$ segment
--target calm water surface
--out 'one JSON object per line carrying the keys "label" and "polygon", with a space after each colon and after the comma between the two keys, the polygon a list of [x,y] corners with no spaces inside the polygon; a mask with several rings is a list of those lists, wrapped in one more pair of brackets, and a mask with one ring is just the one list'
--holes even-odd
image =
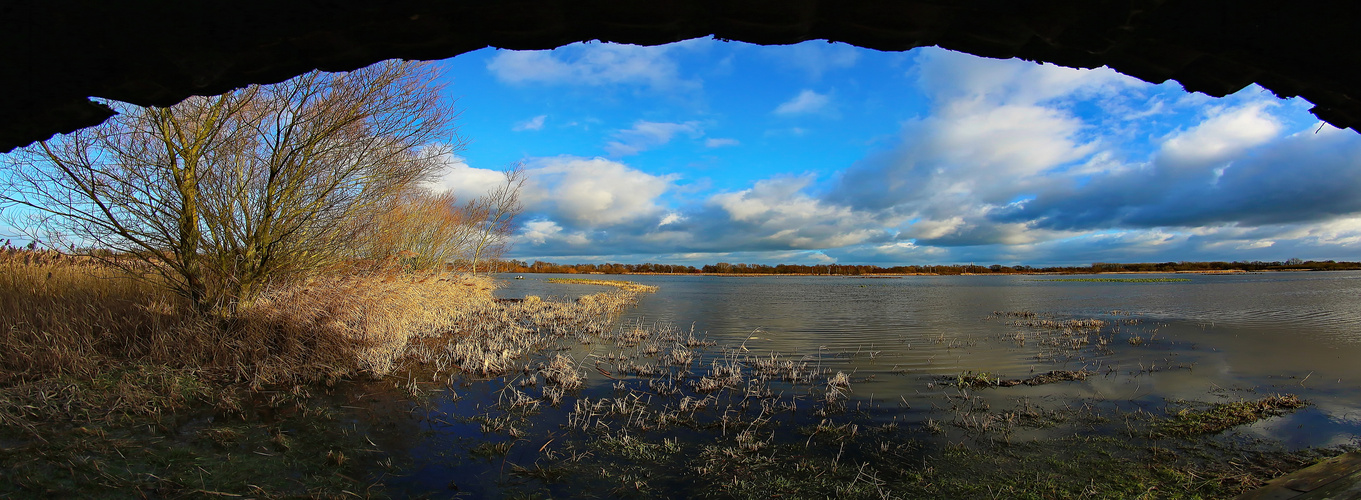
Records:
{"label": "calm water surface", "polygon": [[[1086,370],[1096,374],[1085,381],[973,391],[999,409],[1021,400],[1052,408],[1095,402],[1126,411],[1161,413],[1179,400],[1217,402],[1256,399],[1272,393],[1295,393],[1313,403],[1308,408],[1232,431],[1238,438],[1263,438],[1286,448],[1356,444],[1361,428],[1361,272],[1208,275],[1116,275],[1120,278],[1180,278],[1187,282],[1062,282],[1048,276],[930,276],[891,278],[816,277],[592,276],[588,278],[630,280],[660,287],[619,318],[619,325],[670,325],[716,342],[694,366],[698,369],[725,355],[776,352],[829,372],[842,371],[851,375],[850,403],[864,420],[902,422],[912,428],[929,418],[944,420],[942,399],[961,392],[949,380],[967,371],[1017,379],[1053,370]],[[546,448],[561,446],[574,431],[564,430],[571,404],[544,406],[526,435],[514,439],[505,457],[479,460],[468,456],[489,436],[467,418],[497,404],[511,378],[451,385],[458,397],[438,397],[421,412],[407,411],[413,424],[384,438],[383,447],[410,458],[405,474],[387,481],[399,491],[430,492],[458,486],[459,495],[496,497],[516,467],[532,467]],[[1041,319],[1098,318],[1112,323],[1099,336],[1107,345],[1055,346],[1042,331],[1016,324],[1010,313],[1031,312]],[[568,352],[590,377],[587,387],[572,397],[619,397],[615,378],[628,379],[602,360],[620,348],[607,342],[571,347]],[[534,296],[568,298],[611,290],[602,286],[547,283],[558,275],[527,274],[522,280],[505,278],[498,297]],[[712,441],[713,437],[680,429],[670,431],[680,438]],[[1072,430],[1036,429],[1017,433],[1016,439]],[[789,429],[820,417],[791,417]],[[939,440],[959,441],[953,430]]]}
{"label": "calm water surface", "polygon": [[[747,349],[816,357],[823,365],[853,372],[866,381],[855,386],[855,396],[893,399],[922,392],[922,376],[985,372],[1015,379],[1055,369],[1117,370],[1109,376],[1084,383],[1021,388],[1010,393],[1137,400],[1152,404],[1179,399],[1207,400],[1214,390],[1229,389],[1262,392],[1293,392],[1312,400],[1314,407],[1262,429],[1299,446],[1350,443],[1361,433],[1361,272],[1302,272],[1290,273],[1103,275],[1099,278],[1177,278],[1191,281],[1130,283],[1050,281],[1098,276],[920,276],[880,278],[796,276],[744,277],[630,275],[589,277],[628,280],[661,287],[657,293],[643,295],[637,308],[625,314],[623,322],[670,323],[706,334],[721,345],[745,345]],[[1126,331],[1147,340],[1135,347],[1119,336],[1111,346],[1112,354],[1055,360],[1038,358],[1047,349],[1014,340],[1016,329],[993,312],[1029,311],[1059,318],[1138,318],[1143,323]],[[499,296],[574,296],[602,291],[607,287],[546,282],[557,275],[528,274],[523,280],[507,280]],[[1226,399],[1248,398],[1246,394],[1229,394]]]}

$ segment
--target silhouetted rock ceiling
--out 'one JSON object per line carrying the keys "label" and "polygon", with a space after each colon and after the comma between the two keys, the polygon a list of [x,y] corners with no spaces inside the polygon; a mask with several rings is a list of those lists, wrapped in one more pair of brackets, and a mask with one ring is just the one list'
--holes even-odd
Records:
{"label": "silhouetted rock ceiling", "polygon": [[6,1],[0,8],[4,100],[0,104],[0,152],[103,121],[112,112],[86,98],[99,97],[146,105],[171,105],[190,95],[219,93],[252,83],[273,83],[313,69],[348,70],[389,58],[426,59],[446,58],[488,46],[512,49],[547,49],[587,39],[651,45],[707,36],[759,44],[787,44],[814,39],[839,41],[873,49],[899,51],[929,45],[995,58],[1017,57],[1075,67],[1106,66],[1150,82],[1179,81],[1186,89],[1220,97],[1256,82],[1281,97],[1301,96],[1315,104],[1314,114],[1333,125],[1361,130],[1361,52],[1354,36],[1361,31],[1361,2],[1289,2],[1254,0],[757,0],[380,0],[257,0],[206,2],[173,2],[86,0]]}

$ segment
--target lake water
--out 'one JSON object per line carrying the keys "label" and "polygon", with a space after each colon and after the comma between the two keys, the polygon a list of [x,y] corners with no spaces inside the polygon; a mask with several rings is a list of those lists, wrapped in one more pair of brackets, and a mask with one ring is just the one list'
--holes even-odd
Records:
{"label": "lake water", "polygon": [[[850,375],[847,404],[863,422],[900,422],[913,427],[928,419],[950,420],[941,398],[961,393],[1000,408],[1018,401],[1050,408],[1094,403],[1123,411],[1161,412],[1183,400],[1209,403],[1259,398],[1272,393],[1294,393],[1312,403],[1308,408],[1233,430],[1233,435],[1266,439],[1285,448],[1356,444],[1361,428],[1361,272],[1314,273],[1103,275],[1099,278],[1185,279],[1179,282],[1101,282],[1053,281],[1084,276],[916,276],[896,278],[825,277],[593,276],[589,278],[628,280],[660,287],[619,318],[619,325],[668,325],[713,342],[693,365],[702,368],[717,360],[780,353],[781,359],[796,360],[827,376],[839,371]],[[453,417],[422,420],[419,443],[407,443],[413,472],[395,483],[419,492],[457,480],[465,492],[494,496],[507,479],[507,462],[523,468],[539,460],[533,452],[563,443],[571,411],[565,403],[562,408],[545,408],[532,418],[542,424],[518,438],[507,458],[478,462],[452,458],[455,442],[469,449],[483,434],[472,423],[452,424]],[[567,350],[588,375],[588,385],[576,396],[604,398],[629,378],[606,360],[621,347],[597,342]],[[460,398],[434,403],[433,415],[465,416],[504,400],[508,379],[463,383]],[[497,296],[511,298],[531,295],[566,298],[607,291],[607,287],[546,282],[560,275],[527,274],[523,280],[506,279]],[[1054,370],[1081,370],[1093,374],[1083,381],[962,391],[954,381],[962,374],[984,373],[1001,379],[1022,379]],[[1078,335],[1034,326],[1038,322],[1096,318],[1107,323],[1095,332]],[[1039,428],[1006,435],[1041,438],[1054,430]],[[709,439],[682,429],[673,433],[686,439]],[[956,430],[945,430],[940,440],[962,439]],[[775,390],[798,393],[797,386],[776,384]],[[792,424],[820,419],[806,415]]]}

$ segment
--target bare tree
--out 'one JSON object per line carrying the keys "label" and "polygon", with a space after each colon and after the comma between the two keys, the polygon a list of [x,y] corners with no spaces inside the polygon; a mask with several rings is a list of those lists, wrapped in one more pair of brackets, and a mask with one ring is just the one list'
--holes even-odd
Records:
{"label": "bare tree", "polygon": [[467,255],[480,227],[452,193],[439,194],[418,188],[388,200],[373,223],[369,237],[363,239],[357,256],[370,261],[399,258],[404,266],[414,269],[429,269],[442,267],[447,263]]}
{"label": "bare tree", "polygon": [[470,203],[465,211],[472,220],[477,221],[470,250],[473,274],[477,272],[479,261],[498,258],[509,249],[509,237],[514,229],[514,219],[524,210],[520,198],[520,191],[528,177],[522,164],[518,163],[503,171],[504,181],[482,197]]}
{"label": "bare tree", "polygon": [[29,208],[36,215],[29,227],[65,243],[66,250],[97,247],[110,249],[158,273],[173,291],[191,300],[202,311],[229,311],[254,299],[269,281],[303,275],[352,256],[354,243],[370,232],[384,204],[441,171],[448,154],[462,146],[451,125],[457,113],[441,95],[433,65],[390,61],[346,74],[311,73],[276,85],[253,86],[216,97],[194,97],[169,108],[140,108],[116,104],[121,114],[101,125],[29,147],[10,157],[4,165],[0,201]]}

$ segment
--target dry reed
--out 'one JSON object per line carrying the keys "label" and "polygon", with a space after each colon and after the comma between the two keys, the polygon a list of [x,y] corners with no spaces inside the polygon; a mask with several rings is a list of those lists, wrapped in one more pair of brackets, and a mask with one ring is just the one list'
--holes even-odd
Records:
{"label": "dry reed", "polygon": [[277,286],[265,292],[257,302],[228,319],[198,316],[182,300],[158,287],[154,279],[137,279],[93,261],[49,251],[29,251],[5,247],[0,250],[0,387],[61,376],[87,380],[120,366],[146,364],[193,371],[199,375],[262,384],[307,382],[366,373],[381,375],[391,371],[412,340],[461,329],[494,304],[491,278],[455,275],[378,272],[323,278]]}
{"label": "dry reed", "polygon": [[210,342],[212,325],[177,313],[181,305],[175,296],[161,291],[151,282],[133,279],[93,261],[49,251],[28,251],[5,247],[0,252],[0,387],[62,375],[89,379],[124,360],[149,359],[160,363],[191,359],[204,343]]}
{"label": "dry reed", "polygon": [[313,379],[342,377],[362,373],[380,376],[390,372],[413,340],[459,330],[475,319],[475,314],[493,305],[491,279],[483,276],[453,275],[408,275],[395,273],[367,276],[329,277],[268,291],[250,308],[240,312],[232,333],[243,350],[238,360],[257,364],[245,370],[261,381],[278,382],[300,375]]}

